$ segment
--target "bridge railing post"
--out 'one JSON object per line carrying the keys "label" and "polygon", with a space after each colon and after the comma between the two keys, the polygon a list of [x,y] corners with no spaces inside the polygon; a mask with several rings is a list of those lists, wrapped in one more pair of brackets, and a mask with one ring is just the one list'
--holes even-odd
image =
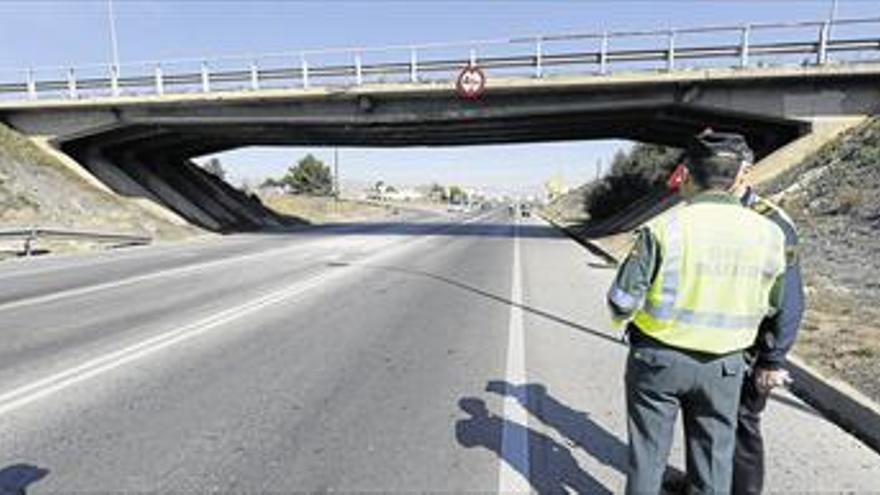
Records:
{"label": "bridge railing post", "polygon": [[160,96],[164,95],[164,83],[163,70],[161,64],[156,64],[154,68],[155,93]]}
{"label": "bridge railing post", "polygon": [[418,82],[418,59],[417,50],[414,46],[410,50],[410,82]]}
{"label": "bridge railing post", "polygon": [[675,68],[675,49],[676,33],[674,29],[670,29],[668,35],[667,67],[667,71],[673,71]]}
{"label": "bridge railing post", "polygon": [[203,93],[208,93],[211,91],[210,78],[210,73],[209,66],[207,61],[201,61],[201,84]]}
{"label": "bridge railing post", "polygon": [[70,67],[68,70],[67,76],[68,90],[68,94],[69,98],[73,99],[77,99],[77,82],[74,68]]}
{"label": "bridge railing post", "polygon": [[602,33],[600,48],[599,59],[599,72],[603,75],[607,74],[608,70],[608,54],[609,36],[607,31]]}
{"label": "bridge railing post", "polygon": [[363,82],[362,53],[360,51],[356,51],[354,55],[355,69],[355,78],[357,86],[362,86]]}
{"label": "bridge railing post", "polygon": [[827,54],[828,38],[830,27],[830,25],[827,21],[822,23],[819,33],[819,39],[817,55],[817,65],[823,65],[827,63]]}
{"label": "bridge railing post", "polygon": [[29,68],[26,72],[27,88],[28,98],[32,100],[37,99],[36,80],[35,79],[34,68]]}
{"label": "bridge railing post", "polygon": [[115,64],[110,65],[110,74],[111,94],[115,97],[120,95],[119,78],[119,67]]}
{"label": "bridge railing post", "polygon": [[256,60],[252,60],[250,66],[250,86],[252,90],[256,91],[260,89],[259,72],[259,68]]}
{"label": "bridge railing post", "polygon": [[744,68],[749,66],[750,36],[751,26],[747,24],[742,28],[741,35],[740,60],[740,66]]}
{"label": "bridge railing post", "polygon": [[537,36],[535,42],[535,77],[540,79],[543,75],[543,39],[541,36]]}
{"label": "bridge railing post", "polygon": [[27,236],[24,241],[23,252],[24,256],[28,257],[33,254],[33,246],[36,241],[38,236],[38,232],[36,227],[31,227]]}
{"label": "bridge railing post", "polygon": [[301,74],[302,86],[304,89],[309,88],[309,66],[305,54],[301,54],[300,59],[301,57]]}

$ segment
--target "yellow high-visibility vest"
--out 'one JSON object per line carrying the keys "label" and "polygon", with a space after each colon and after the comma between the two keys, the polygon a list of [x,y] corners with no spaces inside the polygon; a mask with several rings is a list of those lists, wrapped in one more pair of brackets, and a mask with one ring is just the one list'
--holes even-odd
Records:
{"label": "yellow high-visibility vest", "polygon": [[757,213],[737,204],[712,202],[698,202],[670,211],[648,224],[660,247],[661,262],[642,307],[634,316],[634,322],[646,335],[674,347],[714,354],[723,354],[747,348],[754,342],[761,320],[773,310],[770,303],[774,283],[785,268],[784,234],[777,226]]}

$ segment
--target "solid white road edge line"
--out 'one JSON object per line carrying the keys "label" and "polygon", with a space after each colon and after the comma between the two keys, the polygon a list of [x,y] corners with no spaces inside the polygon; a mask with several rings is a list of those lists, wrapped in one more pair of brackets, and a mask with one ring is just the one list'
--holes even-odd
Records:
{"label": "solid white road edge line", "polygon": [[[243,304],[233,307],[179,328],[165,332],[124,348],[87,361],[79,365],[16,388],[0,395],[0,416],[87,380],[203,334],[218,327],[250,315],[279,302],[304,293],[329,281],[345,276],[359,266],[355,264],[348,269],[338,268],[272,292]],[[432,236],[415,241],[408,242],[391,249],[366,258],[363,262],[372,262],[396,255],[405,250],[437,238]],[[466,224],[477,222],[488,214],[466,220],[461,223]]]}
{"label": "solid white road edge line", "polygon": [[[507,393],[504,399],[500,457],[499,462],[498,492],[504,494],[530,492],[529,473],[528,414],[517,399],[527,402],[527,397],[515,397]],[[521,307],[523,296],[522,290],[519,227],[518,219],[514,225],[512,280],[511,289],[511,301],[508,338],[506,369],[506,382],[512,386],[522,387],[524,395],[526,381],[524,334],[524,315]],[[521,472],[511,467],[518,466]]]}

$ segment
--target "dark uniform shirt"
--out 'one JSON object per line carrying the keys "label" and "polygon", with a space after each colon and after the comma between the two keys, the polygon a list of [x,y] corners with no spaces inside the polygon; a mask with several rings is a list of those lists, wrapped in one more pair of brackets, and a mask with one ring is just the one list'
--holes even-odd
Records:
{"label": "dark uniform shirt", "polygon": [[[777,368],[784,364],[786,354],[794,343],[804,310],[804,300],[801,274],[797,254],[798,237],[793,223],[781,209],[750,191],[742,198],[742,202],[778,226],[784,232],[787,264],[785,271],[772,290],[770,303],[773,313],[762,321],[753,349],[758,367]],[[608,305],[615,320],[622,321],[630,318],[641,307],[660,266],[662,254],[658,243],[648,227],[643,227],[636,231],[635,245],[618,271],[617,276],[608,294]],[[711,192],[699,195],[693,199],[692,203],[708,202],[737,204],[738,200],[731,195]]]}

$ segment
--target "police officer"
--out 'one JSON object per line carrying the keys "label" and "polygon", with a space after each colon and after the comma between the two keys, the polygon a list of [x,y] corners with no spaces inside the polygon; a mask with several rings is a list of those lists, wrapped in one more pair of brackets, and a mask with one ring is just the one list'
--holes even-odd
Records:
{"label": "police officer", "polygon": [[779,308],[785,261],[784,235],[778,227],[764,217],[740,205],[739,198],[730,192],[752,153],[740,135],[709,132],[695,137],[687,148],[682,191],[687,203],[660,216],[638,232],[635,246],[619,270],[607,297],[614,319],[626,322],[631,347],[625,376],[628,421],[630,470],[627,479],[627,493],[659,493],[670,448],[677,411],[683,411],[689,489],[696,492],[727,492],[731,490],[737,410],[746,366],[743,351],[754,343],[761,320]]}
{"label": "police officer", "polygon": [[763,320],[755,343],[747,353],[751,365],[750,374],[743,383],[738,416],[732,493],[737,494],[759,494],[763,490],[765,466],[763,441],[760,422],[771,389],[786,382],[787,374],[783,368],[786,356],[795,341],[804,311],[804,300],[802,279],[798,258],[798,237],[795,224],[782,209],[768,200],[757,195],[748,183],[748,167],[741,175],[737,190],[743,204],[776,224],[785,235],[786,257],[786,267],[783,277],[779,311]]}

